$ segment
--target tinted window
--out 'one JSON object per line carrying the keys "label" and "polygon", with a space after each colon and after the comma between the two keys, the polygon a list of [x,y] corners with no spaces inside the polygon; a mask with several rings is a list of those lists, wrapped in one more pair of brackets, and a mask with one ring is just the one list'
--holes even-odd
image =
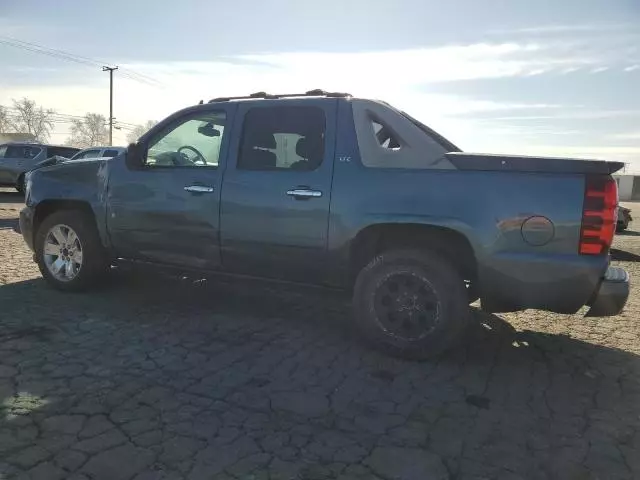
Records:
{"label": "tinted window", "polygon": [[41,152],[42,148],[34,146],[16,145],[5,145],[6,149],[4,152],[3,158],[31,159],[37,156]]}
{"label": "tinted window", "polygon": [[253,108],[245,115],[241,145],[237,168],[245,170],[299,170],[308,171],[317,169],[322,162],[324,154],[325,118],[323,110],[316,107],[277,107]]}
{"label": "tinted window", "polygon": [[225,112],[218,111],[208,112],[198,112],[180,120],[157,134],[149,141],[146,162],[150,166],[175,167],[218,167],[220,150],[225,130],[226,116]]}
{"label": "tinted window", "polygon": [[74,148],[64,147],[48,147],[48,157],[55,156],[62,156],[66,158],[71,158],[78,150]]}
{"label": "tinted window", "polygon": [[117,156],[119,153],[119,151],[118,150],[114,150],[110,149],[104,151],[102,156],[105,157],[109,157],[109,158]]}

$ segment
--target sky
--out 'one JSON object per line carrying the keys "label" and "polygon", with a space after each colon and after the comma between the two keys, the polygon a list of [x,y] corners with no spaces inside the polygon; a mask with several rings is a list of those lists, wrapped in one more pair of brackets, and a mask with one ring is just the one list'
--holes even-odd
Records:
{"label": "sky", "polygon": [[[595,158],[628,162],[627,172],[640,172],[640,0],[451,0],[447,2],[428,0],[325,0],[317,3],[292,0],[181,0],[177,2],[142,0],[87,1],[83,0],[0,0],[0,36],[30,42],[120,67],[114,74],[114,115],[117,121],[133,124],[162,119],[180,108],[219,96],[248,94],[253,92],[290,93],[320,88],[388,101],[430,126],[466,151]],[[98,65],[79,64],[0,44],[0,104],[10,105],[12,98],[28,97],[60,113],[75,115],[96,112],[109,116],[109,78]],[[69,124],[57,124],[51,141],[62,142],[68,137]],[[114,133],[114,143],[126,144],[125,128]]]}

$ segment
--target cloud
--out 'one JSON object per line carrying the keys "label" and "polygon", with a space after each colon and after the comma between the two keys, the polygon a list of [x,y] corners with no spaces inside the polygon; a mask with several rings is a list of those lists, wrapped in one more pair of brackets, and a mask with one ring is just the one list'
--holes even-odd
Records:
{"label": "cloud", "polygon": [[611,23],[609,24],[557,24],[552,24],[540,26],[511,29],[496,29],[489,32],[491,34],[563,34],[568,33],[572,34],[581,33],[608,32],[612,31],[617,32],[624,30],[636,28],[635,24],[617,23]]}
{"label": "cloud", "polygon": [[625,68],[624,69],[625,72],[632,72],[638,70],[640,70],[640,64],[636,64]]}
{"label": "cloud", "polygon": [[[542,102],[501,102],[500,90],[495,92],[495,100],[490,101],[452,95],[429,93],[429,84],[467,80],[508,78],[600,72],[613,69],[632,71],[636,60],[625,58],[623,63],[617,51],[605,42],[589,49],[580,48],[579,42],[550,40],[491,42],[381,51],[332,53],[326,52],[269,52],[215,58],[210,61],[161,62],[139,62],[120,65],[159,81],[164,88],[155,88],[126,77],[120,71],[115,74],[115,117],[123,122],[142,123],[149,119],[161,119],[180,108],[215,97],[264,91],[276,93],[301,92],[317,88],[336,91],[347,91],[359,96],[384,99],[415,116],[455,142],[474,150],[495,151],[500,148],[515,152],[534,148],[535,140],[541,141],[545,138],[579,135],[575,128],[559,128],[550,122],[565,119],[581,119],[640,118],[640,111],[617,109],[597,110],[593,107]],[[108,114],[108,79],[96,72],[84,75],[75,69],[63,85],[47,84],[31,85],[3,85],[0,89],[0,104],[9,103],[10,98],[29,97],[41,104],[65,113],[82,115],[88,111]],[[549,126],[536,128],[508,123],[544,120]],[[597,156],[607,145],[584,147],[580,152]],[[605,153],[626,158],[633,154],[628,151],[614,150]],[[115,134],[117,142],[124,143],[126,132],[120,131]],[[559,154],[557,145],[546,150],[551,154]],[[566,155],[578,150],[577,146],[568,148]],[[540,155],[546,146],[535,147]]]}
{"label": "cloud", "polygon": [[617,140],[636,140],[640,141],[640,129],[639,131],[625,132],[621,133],[617,133],[608,135],[608,139],[609,138]]}

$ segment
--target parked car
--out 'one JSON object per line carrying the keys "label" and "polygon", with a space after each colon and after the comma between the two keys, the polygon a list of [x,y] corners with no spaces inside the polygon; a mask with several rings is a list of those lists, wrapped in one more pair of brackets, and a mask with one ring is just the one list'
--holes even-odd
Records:
{"label": "parked car", "polygon": [[81,160],[89,158],[112,158],[127,151],[125,147],[113,146],[108,147],[93,147],[81,150],[74,154],[70,158],[58,155],[53,156],[41,161],[34,166],[34,169],[40,168],[44,166],[48,166],[58,164],[69,161]]}
{"label": "parked car", "polygon": [[71,147],[40,144],[25,142],[13,142],[0,145],[0,187],[13,187],[21,193],[24,189],[24,174],[33,168],[41,161],[52,156],[57,155],[68,157],[73,156],[80,149]]}
{"label": "parked car", "polygon": [[111,158],[116,156],[126,151],[126,147],[114,146],[98,146],[84,149],[79,151],[69,158],[72,160],[84,159],[89,158]]}
{"label": "parked car", "polygon": [[626,230],[633,219],[631,215],[631,210],[628,208],[622,206],[618,206],[617,215],[617,222],[616,231],[621,232]]}
{"label": "parked car", "polygon": [[613,239],[618,187],[610,174],[622,168],[623,163],[464,153],[436,132],[386,103],[319,91],[290,96],[258,94],[247,97],[221,98],[174,113],[129,146],[126,154],[113,159],[70,162],[33,170],[27,177],[26,207],[20,214],[20,229],[47,283],[60,290],[79,291],[95,285],[111,265],[144,264],[181,273],[242,275],[340,288],[352,295],[356,323],[367,340],[393,354],[419,359],[439,354],[454,344],[469,321],[469,303],[480,297],[485,312],[502,312],[535,309],[572,314],[588,304],[590,316],[616,315],[624,308],[629,292],[629,276],[624,269],[611,266],[608,252]]}

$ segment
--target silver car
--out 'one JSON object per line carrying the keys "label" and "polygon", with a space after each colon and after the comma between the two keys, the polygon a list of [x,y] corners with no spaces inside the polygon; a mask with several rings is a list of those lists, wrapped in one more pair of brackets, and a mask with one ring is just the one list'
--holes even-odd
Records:
{"label": "silver car", "polygon": [[79,151],[69,158],[72,160],[76,160],[88,158],[109,158],[114,157],[126,151],[126,147],[112,146],[97,146],[84,149]]}
{"label": "silver car", "polygon": [[13,187],[20,192],[23,192],[24,186],[24,173],[32,169],[38,163],[45,159],[55,155],[70,157],[77,153],[80,149],[72,147],[60,146],[22,142],[0,144],[0,187]]}

